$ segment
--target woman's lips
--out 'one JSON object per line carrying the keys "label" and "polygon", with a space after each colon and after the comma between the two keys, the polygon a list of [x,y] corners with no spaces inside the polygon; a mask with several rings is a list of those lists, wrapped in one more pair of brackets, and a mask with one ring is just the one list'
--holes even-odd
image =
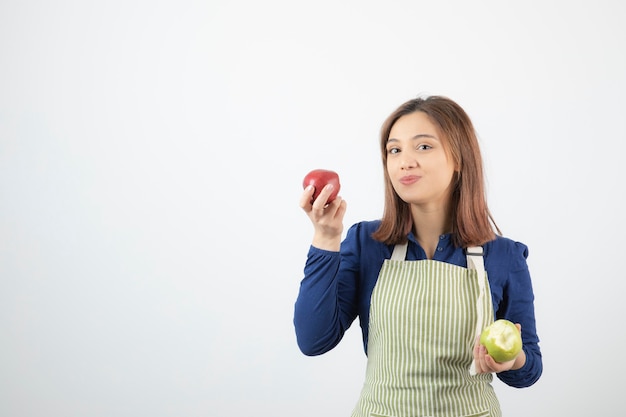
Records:
{"label": "woman's lips", "polygon": [[409,185],[415,183],[422,177],[414,175],[411,175],[407,176],[401,177],[399,181],[404,185]]}

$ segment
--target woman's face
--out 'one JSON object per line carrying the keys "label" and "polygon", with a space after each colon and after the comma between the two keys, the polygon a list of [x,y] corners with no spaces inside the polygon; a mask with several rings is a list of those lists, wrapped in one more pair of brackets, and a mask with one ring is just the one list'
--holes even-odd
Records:
{"label": "woman's face", "polygon": [[395,190],[402,200],[408,203],[436,208],[448,203],[451,193],[451,185],[455,170],[455,166],[444,149],[442,135],[425,113],[419,111],[400,117],[392,127],[387,142],[386,150],[387,154],[387,171]]}

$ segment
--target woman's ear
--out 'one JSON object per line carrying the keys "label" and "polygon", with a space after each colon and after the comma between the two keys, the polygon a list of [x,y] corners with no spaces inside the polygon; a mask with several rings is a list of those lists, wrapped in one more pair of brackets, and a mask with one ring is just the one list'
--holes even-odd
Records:
{"label": "woman's ear", "polygon": [[460,187],[461,179],[461,175],[462,171],[459,169],[455,169],[454,174],[454,180],[455,187]]}

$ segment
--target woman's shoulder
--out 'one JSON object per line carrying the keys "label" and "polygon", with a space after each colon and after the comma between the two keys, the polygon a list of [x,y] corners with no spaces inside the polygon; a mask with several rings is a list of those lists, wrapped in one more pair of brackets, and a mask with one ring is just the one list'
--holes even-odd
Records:
{"label": "woman's shoulder", "polygon": [[485,260],[493,264],[507,265],[514,268],[525,268],[529,252],[527,245],[521,242],[508,237],[498,235],[494,240],[488,242],[484,245],[485,255]]}
{"label": "woman's shoulder", "polygon": [[378,228],[381,222],[380,220],[367,220],[355,223],[348,229],[346,237],[342,243],[342,254],[346,257],[352,257],[357,259],[356,262],[360,263],[363,268],[378,271],[383,260],[389,258],[391,254],[392,247],[373,238],[372,235]]}
{"label": "woman's shoulder", "polygon": [[379,219],[375,220],[365,220],[359,221],[351,225],[348,231],[350,233],[355,233],[371,235],[375,231],[376,231],[380,224],[382,220]]}
{"label": "woman's shoulder", "polygon": [[377,230],[381,222],[380,220],[364,220],[355,223],[348,229],[346,238],[347,240],[358,241],[361,246],[365,244],[370,245],[372,244],[377,245],[382,245],[382,243],[376,241],[372,238],[372,234]]}
{"label": "woman's shoulder", "polygon": [[377,230],[381,223],[380,219],[375,220],[363,220],[352,224],[348,230],[347,233],[348,236],[352,235],[352,237],[361,240],[365,240],[372,239],[371,235]]}

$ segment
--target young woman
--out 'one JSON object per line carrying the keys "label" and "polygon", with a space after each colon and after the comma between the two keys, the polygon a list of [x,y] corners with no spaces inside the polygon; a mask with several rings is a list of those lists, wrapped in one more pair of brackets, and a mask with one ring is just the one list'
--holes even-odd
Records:
{"label": "young woman", "polygon": [[[432,96],[408,101],[395,110],[382,125],[380,141],[385,183],[385,204],[382,219],[360,222],[350,227],[342,242],[343,220],[347,206],[340,196],[327,205],[333,186],[326,186],[312,204],[313,187],[305,188],[299,204],[313,223],[314,231],[295,308],[294,321],[298,345],[305,355],[320,355],[335,347],[354,320],[359,316],[367,362],[365,381],[353,417],[390,416],[501,416],[500,407],[491,384],[494,372],[502,382],[514,387],[528,387],[538,380],[542,372],[542,360],[535,323],[533,290],[527,264],[528,248],[523,244],[503,237],[492,218],[486,203],[482,161],[476,134],[468,115],[458,104],[446,97]],[[497,318],[505,318],[516,324],[522,335],[523,348],[515,359],[503,363],[496,363],[478,339],[479,332]]]}

